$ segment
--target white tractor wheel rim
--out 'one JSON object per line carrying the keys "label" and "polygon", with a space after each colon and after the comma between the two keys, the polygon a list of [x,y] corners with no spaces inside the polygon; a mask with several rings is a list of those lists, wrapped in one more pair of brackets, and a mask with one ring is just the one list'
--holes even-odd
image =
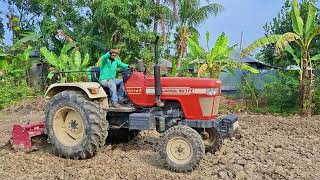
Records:
{"label": "white tractor wheel rim", "polygon": [[166,149],[169,159],[173,162],[181,165],[186,164],[191,160],[193,153],[192,145],[190,143],[186,138],[182,137],[175,137],[171,139],[170,139],[167,145]]}
{"label": "white tractor wheel rim", "polygon": [[53,124],[53,130],[56,137],[59,141],[61,143],[66,146],[74,146],[80,143],[84,135],[85,131],[83,120],[78,112],[71,108],[67,107],[62,107],[64,108],[59,109],[55,115],[54,117]]}

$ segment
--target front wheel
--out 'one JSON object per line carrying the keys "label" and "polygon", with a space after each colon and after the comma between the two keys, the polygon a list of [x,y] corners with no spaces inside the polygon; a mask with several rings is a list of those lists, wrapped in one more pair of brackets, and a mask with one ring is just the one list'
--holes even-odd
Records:
{"label": "front wheel", "polygon": [[163,143],[161,146],[160,154],[162,159],[163,159],[170,170],[178,172],[186,172],[191,171],[198,166],[200,162],[205,154],[205,147],[201,137],[198,132],[187,126],[179,125],[171,128],[166,131],[163,136]]}

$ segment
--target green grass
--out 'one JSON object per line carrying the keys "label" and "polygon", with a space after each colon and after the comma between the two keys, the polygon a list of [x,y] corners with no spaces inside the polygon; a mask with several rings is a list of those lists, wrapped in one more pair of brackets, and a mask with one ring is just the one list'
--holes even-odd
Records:
{"label": "green grass", "polygon": [[269,106],[259,107],[248,106],[248,111],[261,114],[270,114],[274,115],[289,116],[294,114],[298,114],[299,113],[299,109],[294,107],[289,109],[282,109],[278,107],[273,106]]}

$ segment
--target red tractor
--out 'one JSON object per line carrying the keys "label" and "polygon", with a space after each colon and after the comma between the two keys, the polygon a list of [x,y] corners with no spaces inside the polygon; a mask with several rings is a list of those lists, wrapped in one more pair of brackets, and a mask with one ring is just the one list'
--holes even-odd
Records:
{"label": "red tractor", "polygon": [[[169,169],[178,172],[192,171],[199,163],[206,152],[215,152],[221,144],[223,138],[232,136],[238,128],[238,117],[234,115],[218,117],[218,110],[221,93],[221,81],[212,79],[203,78],[160,77],[160,67],[158,63],[157,52],[155,57],[154,76],[148,76],[143,73],[143,64],[138,64],[138,71],[128,70],[122,72],[127,95],[133,105],[132,107],[115,109],[109,106],[107,91],[98,82],[60,83],[51,85],[45,95],[51,98],[45,112],[45,128],[49,141],[53,146],[56,152],[62,157],[76,159],[84,159],[93,157],[96,153],[106,142],[106,138],[110,135],[114,138],[125,138],[129,140],[143,130],[156,130],[163,134],[160,154]],[[95,81],[100,73],[96,71],[91,71],[91,81]]]}

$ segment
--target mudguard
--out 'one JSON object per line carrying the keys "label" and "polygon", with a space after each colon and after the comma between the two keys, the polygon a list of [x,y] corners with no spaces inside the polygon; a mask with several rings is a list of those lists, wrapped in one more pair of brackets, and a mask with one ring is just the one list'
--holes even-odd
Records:
{"label": "mudguard", "polygon": [[104,90],[100,84],[95,82],[78,82],[76,83],[57,83],[50,85],[50,86],[46,92],[45,95],[47,97],[52,97],[58,93],[67,90],[75,90],[82,91],[87,94],[90,99],[95,99],[106,98],[107,96],[106,92]]}

